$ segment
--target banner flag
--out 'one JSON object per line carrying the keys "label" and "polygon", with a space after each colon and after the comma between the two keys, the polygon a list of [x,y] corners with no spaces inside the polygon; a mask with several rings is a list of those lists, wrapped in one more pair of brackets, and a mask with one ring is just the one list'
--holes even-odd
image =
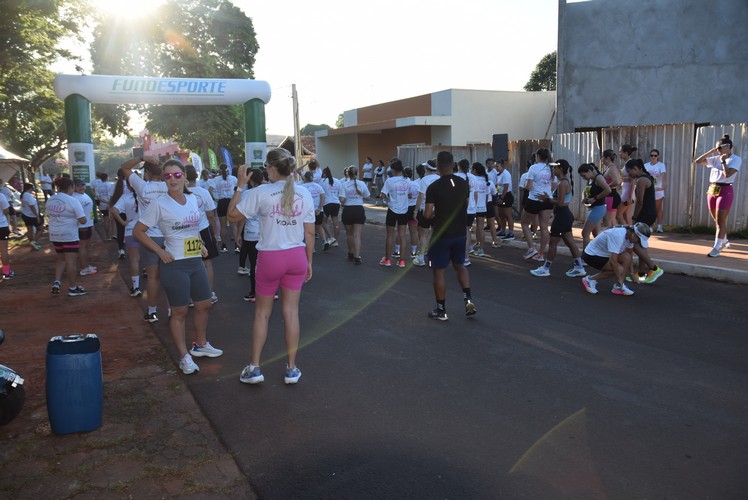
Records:
{"label": "banner flag", "polygon": [[199,175],[203,168],[202,161],[202,160],[198,154],[194,152],[190,152],[190,160]]}
{"label": "banner flag", "polygon": [[222,154],[223,160],[223,161],[228,167],[228,172],[232,172],[234,166],[233,163],[232,156],[228,149],[224,147],[220,148]]}
{"label": "banner flag", "polygon": [[210,165],[211,170],[217,170],[218,168],[218,163],[217,158],[215,153],[212,149],[208,149],[208,153]]}

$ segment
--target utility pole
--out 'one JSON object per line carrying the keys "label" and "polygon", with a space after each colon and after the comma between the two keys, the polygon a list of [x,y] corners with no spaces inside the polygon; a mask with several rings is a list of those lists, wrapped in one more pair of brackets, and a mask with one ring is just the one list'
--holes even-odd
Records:
{"label": "utility pole", "polygon": [[301,138],[299,122],[299,116],[298,95],[296,89],[296,85],[292,83],[292,92],[294,123],[294,140],[295,148],[294,155],[297,161],[297,168],[301,169],[303,166],[303,149],[301,143]]}

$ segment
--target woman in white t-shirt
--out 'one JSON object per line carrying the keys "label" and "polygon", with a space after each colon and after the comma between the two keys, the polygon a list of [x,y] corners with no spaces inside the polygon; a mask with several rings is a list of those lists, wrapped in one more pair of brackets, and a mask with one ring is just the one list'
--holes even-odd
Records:
{"label": "woman in white t-shirt", "polygon": [[657,216],[656,225],[657,223],[656,232],[663,233],[662,220],[663,222],[663,205],[666,193],[667,175],[667,170],[666,166],[661,160],[661,155],[659,149],[652,149],[650,152],[650,162],[645,165],[646,170],[652,177],[654,181],[655,193],[655,201]]}
{"label": "woman in white t-shirt", "polygon": [[73,190],[73,181],[68,178],[60,178],[57,182],[58,193],[50,198],[46,204],[46,210],[49,227],[49,238],[55,250],[56,255],[55,278],[52,289],[52,294],[59,294],[63,272],[67,275],[69,283],[68,296],[84,296],[88,292],[82,287],[77,285],[78,274],[77,263],[77,256],[79,249],[79,234],[78,229],[79,225],[87,222],[81,203],[72,196]]}
{"label": "woman in white t-shirt", "polygon": [[[258,253],[257,244],[260,238],[260,217],[258,213],[252,216],[245,218],[244,222],[239,224],[242,232],[242,245],[239,256],[239,270],[236,272],[241,275],[249,275],[250,279],[250,290],[248,294],[243,296],[243,300],[253,303],[256,303],[256,269]],[[251,169],[248,182],[249,190],[243,190],[240,200],[244,200],[248,196],[251,189],[261,185],[265,183],[264,175],[260,169]],[[246,261],[249,257],[249,267],[246,267]],[[276,294],[273,299],[277,298]],[[240,189],[244,187],[240,185]]]}
{"label": "woman in white t-shirt", "polygon": [[710,184],[707,194],[707,200],[710,213],[716,224],[716,230],[714,248],[709,252],[708,257],[718,257],[722,249],[729,248],[726,223],[733,201],[734,196],[733,185],[741,168],[742,159],[733,153],[733,144],[729,135],[725,134],[717,143],[715,147],[698,157],[694,162],[710,169]]}
{"label": "woman in white t-shirt", "polygon": [[319,238],[323,243],[323,249],[327,250],[329,246],[327,235],[323,223],[324,215],[322,211],[325,200],[325,191],[321,184],[315,181],[315,172],[311,171],[304,172],[302,185],[309,191],[312,196],[315,210],[315,230]]}
{"label": "woman in white t-shirt", "polygon": [[[229,174],[227,164],[221,164],[219,167],[220,174],[214,178],[211,193],[217,201],[217,213],[220,224],[221,252],[228,252],[226,243],[227,239],[227,232],[226,228],[227,218],[227,211],[229,203],[237,186],[237,177]],[[240,252],[238,244],[238,225],[232,222],[231,227],[231,234],[234,240],[235,246],[234,250],[237,254]]]}
{"label": "woman in white t-shirt", "polygon": [[15,273],[10,270],[10,262],[8,248],[8,242],[10,237],[9,214],[10,205],[7,197],[0,193],[0,261],[2,264],[2,275],[0,275],[0,279],[10,279],[15,277]]}
{"label": "woman in white t-shirt", "polygon": [[239,184],[243,188],[235,193],[229,206],[228,215],[230,221],[239,222],[255,215],[260,215],[260,238],[257,244],[258,258],[256,273],[256,304],[252,335],[252,346],[251,361],[243,370],[239,380],[244,383],[255,384],[264,380],[260,365],[261,354],[267,337],[269,320],[272,313],[274,296],[279,286],[282,291],[281,297],[288,361],[285,372],[284,383],[296,384],[302,375],[295,362],[300,337],[299,304],[303,284],[311,279],[314,242],[314,230],[315,214],[312,196],[306,188],[294,184],[292,175],[296,166],[296,159],[284,148],[276,148],[268,151],[266,161],[268,177],[272,184],[264,184],[251,189],[245,199],[241,199],[242,193],[250,177],[250,169],[244,166],[239,169]]}
{"label": "woman in white t-shirt", "polygon": [[39,178],[40,187],[43,193],[44,193],[45,201],[51,196],[53,195],[52,179],[47,173],[42,173]]}
{"label": "woman in white t-shirt", "polygon": [[[337,247],[340,229],[339,223],[340,203],[339,195],[340,195],[342,184],[340,180],[334,178],[329,167],[324,167],[322,174],[322,180],[321,184],[325,192],[325,200],[323,206],[323,212],[326,218],[327,225],[325,229],[328,235],[328,239],[326,243],[333,247]],[[329,247],[326,245],[325,250]]]}
{"label": "woman in white t-shirt", "polygon": [[365,183],[358,179],[358,168],[352,165],[347,168],[346,175],[346,179],[342,184],[340,199],[343,208],[341,220],[346,230],[346,236],[349,261],[354,261],[356,265],[362,265],[361,250],[361,235],[366,219],[364,207],[364,198],[370,197],[370,193]]}
{"label": "woman in white t-shirt", "polygon": [[41,246],[38,244],[37,239],[41,233],[43,225],[35,193],[36,189],[32,183],[24,183],[21,198],[21,215],[27,230],[27,237],[31,246],[35,250],[40,250]]}
{"label": "woman in white t-shirt", "polygon": [[[544,253],[550,239],[549,222],[553,207],[547,199],[552,197],[553,187],[553,175],[549,163],[551,159],[550,151],[545,148],[541,148],[535,153],[536,161],[527,171],[527,184],[528,198],[521,216],[521,225],[528,249],[523,258],[532,259],[542,262],[545,260]],[[540,232],[540,244],[539,248],[534,242],[530,228],[533,223],[533,215],[537,215]],[[544,195],[545,201],[541,201],[540,195]]]}
{"label": "woman in white t-shirt", "polygon": [[140,288],[140,244],[132,234],[132,230],[137,222],[139,217],[139,204],[134,192],[130,187],[129,182],[123,175],[118,175],[118,180],[113,194],[111,200],[112,204],[110,210],[110,214],[117,224],[124,228],[123,235],[124,244],[127,249],[127,254],[130,266],[131,282],[131,286],[129,293],[131,297],[137,297],[143,294]]}
{"label": "woman in white t-shirt", "polygon": [[[200,234],[203,244],[207,251],[203,258],[204,263],[208,274],[210,286],[212,291],[211,296],[211,300],[213,304],[218,303],[218,298],[215,292],[214,283],[215,275],[212,260],[219,256],[217,242],[213,228],[216,222],[216,205],[209,191],[197,185],[198,175],[195,167],[191,164],[186,164],[185,169],[187,179],[187,183],[189,191],[196,196],[200,212],[200,222],[199,224]],[[240,240],[236,242],[240,245]]]}
{"label": "woman in white t-shirt", "polygon": [[[180,160],[172,159],[164,163],[162,176],[167,187],[167,195],[156,198],[144,208],[139,220],[133,229],[133,235],[141,244],[159,257],[161,283],[167,295],[171,309],[169,329],[180,355],[179,367],[186,375],[200,370],[193,361],[193,357],[217,357],[223,354],[222,350],[213,347],[207,340],[208,315],[211,308],[211,291],[206,269],[201,260],[207,252],[200,235],[200,210],[196,196],[187,191],[185,170]],[[196,340],[188,351],[185,340],[185,322],[191,300],[194,304],[194,324]],[[159,226],[164,238],[164,249],[147,234],[148,228]]]}

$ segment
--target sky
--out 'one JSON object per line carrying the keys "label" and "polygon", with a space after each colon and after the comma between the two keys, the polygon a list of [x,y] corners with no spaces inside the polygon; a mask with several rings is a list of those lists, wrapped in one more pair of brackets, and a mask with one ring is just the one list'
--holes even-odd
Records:
{"label": "sky", "polygon": [[[273,96],[265,108],[267,134],[293,135],[292,83],[296,85],[299,102],[299,120],[301,128],[307,124],[326,124],[334,127],[339,114],[348,110],[449,89],[506,90],[521,90],[540,59],[557,48],[558,0],[432,0],[428,3],[409,0],[378,0],[374,2],[352,2],[348,0],[328,0],[281,2],[250,0],[232,0],[252,19],[260,49],[256,57],[255,78],[269,82]],[[89,0],[105,9],[116,9],[124,15],[160,0]],[[143,125],[135,121],[130,124],[135,134]],[[76,73],[63,65],[61,71]]]}
{"label": "sky", "polygon": [[273,95],[266,109],[266,126],[270,134],[293,134],[293,119],[291,85],[295,83],[299,100],[299,125],[324,123],[334,127],[339,114],[348,110],[453,88],[489,90],[521,90],[540,59],[557,48],[558,0],[475,0],[418,2],[406,0],[380,0],[362,3],[339,0],[319,0],[312,2],[272,2],[252,0],[233,0],[252,19],[260,47],[255,66],[255,78],[269,82]]}

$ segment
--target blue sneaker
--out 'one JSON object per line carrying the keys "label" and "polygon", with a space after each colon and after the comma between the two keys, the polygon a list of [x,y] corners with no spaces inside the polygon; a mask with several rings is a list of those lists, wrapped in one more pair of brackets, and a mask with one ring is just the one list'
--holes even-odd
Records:
{"label": "blue sneaker", "polygon": [[284,380],[285,384],[296,384],[301,376],[301,372],[298,367],[290,368],[286,364],[286,368]]}
{"label": "blue sneaker", "polygon": [[205,345],[201,346],[194,342],[193,341],[192,347],[189,352],[192,356],[199,357],[218,357],[223,354],[223,350],[213,347],[210,343],[206,341]]}
{"label": "blue sneaker", "polygon": [[264,381],[264,377],[259,367],[252,364],[248,364],[243,370],[240,376],[240,381],[243,383],[252,384],[256,384]]}

